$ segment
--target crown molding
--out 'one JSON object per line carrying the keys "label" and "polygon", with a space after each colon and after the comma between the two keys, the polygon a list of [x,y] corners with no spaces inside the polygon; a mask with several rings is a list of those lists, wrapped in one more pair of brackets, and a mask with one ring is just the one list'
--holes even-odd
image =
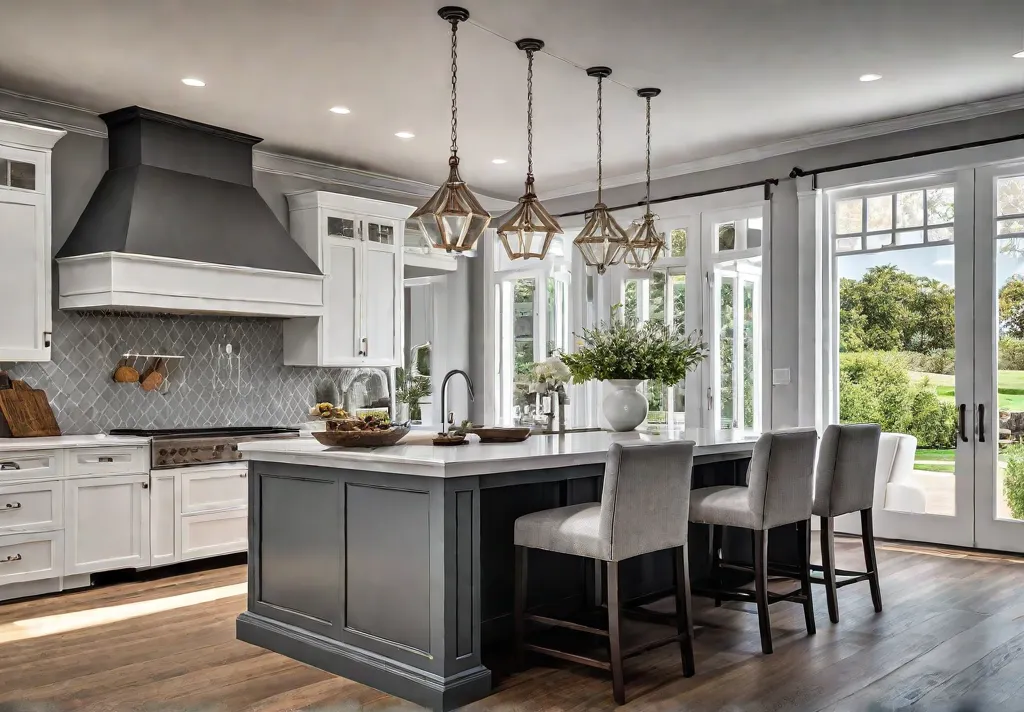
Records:
{"label": "crown molding", "polygon": [[[356,190],[372,192],[392,196],[399,200],[417,205],[433,195],[438,186],[418,181],[385,175],[259,149],[253,149],[253,169],[262,172],[310,180]],[[0,88],[0,118],[52,128],[99,138],[107,138],[107,126],[95,112],[74,105],[39,98]],[[495,212],[506,212],[516,203],[477,193],[478,197],[485,209]]]}
{"label": "crown molding", "polygon": [[[779,142],[676,164],[653,170],[650,178],[657,180],[749,163],[792,153],[910,130],[960,121],[1017,110],[1024,109],[1024,92],[1002,97],[952,106],[910,115],[817,132]],[[541,197],[546,200],[574,196],[597,191],[596,181],[587,181],[544,193]],[[623,187],[642,183],[647,179],[643,171],[603,180],[603,189]]]}

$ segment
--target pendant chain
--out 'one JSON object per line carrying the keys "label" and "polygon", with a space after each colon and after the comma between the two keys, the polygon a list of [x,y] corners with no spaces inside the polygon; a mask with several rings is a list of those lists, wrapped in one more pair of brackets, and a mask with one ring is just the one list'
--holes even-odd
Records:
{"label": "pendant chain", "polygon": [[452,29],[451,50],[452,63],[451,68],[451,84],[452,88],[451,97],[451,151],[453,156],[457,155],[457,32],[458,20],[451,20]]}
{"label": "pendant chain", "polygon": [[646,193],[647,213],[650,213],[650,197],[651,193],[650,189],[651,181],[651,98],[649,95],[646,99]]}
{"label": "pendant chain", "polygon": [[533,136],[533,68],[534,54],[533,50],[527,50],[528,63],[527,90],[527,103],[528,115],[527,120],[528,154],[528,179],[532,180],[533,176],[533,156],[532,152]]}
{"label": "pendant chain", "polygon": [[597,106],[597,158],[598,180],[598,203],[602,203],[602,108],[603,104],[602,99],[602,87],[603,77],[598,76]]}

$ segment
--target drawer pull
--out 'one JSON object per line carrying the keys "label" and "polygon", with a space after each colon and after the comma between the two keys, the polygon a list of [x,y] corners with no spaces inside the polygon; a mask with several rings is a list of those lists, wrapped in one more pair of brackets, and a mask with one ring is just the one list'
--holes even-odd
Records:
{"label": "drawer pull", "polygon": [[7,511],[21,509],[23,505],[19,502],[10,502],[5,504],[4,509],[0,511]]}
{"label": "drawer pull", "polygon": [[22,560],[22,555],[18,554],[12,556],[8,556],[4,559],[0,559],[0,563],[7,563],[14,562]]}
{"label": "drawer pull", "polygon": [[243,473],[239,475],[241,478],[245,478],[247,477],[247,473]]}
{"label": "drawer pull", "polygon": [[19,463],[11,461],[6,461],[4,462],[0,462],[0,471],[18,470],[22,469]]}
{"label": "drawer pull", "polygon": [[102,456],[98,458],[98,462],[103,463],[112,463],[114,462],[114,458],[110,456]]}

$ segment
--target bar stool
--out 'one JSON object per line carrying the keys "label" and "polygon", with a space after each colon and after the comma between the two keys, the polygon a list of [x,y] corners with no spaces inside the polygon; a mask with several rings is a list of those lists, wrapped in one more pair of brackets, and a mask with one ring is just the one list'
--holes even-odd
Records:
{"label": "bar stool", "polygon": [[[823,578],[812,577],[812,582],[825,585],[829,616],[832,623],[839,623],[837,592],[839,588],[864,581],[869,581],[873,606],[876,612],[882,612],[882,605],[873,534],[872,511],[874,484],[881,432],[880,426],[872,424],[828,425],[822,437],[817,466],[813,514],[820,517],[820,531],[822,566],[812,565],[812,569],[823,572]],[[834,517],[855,512],[860,512],[862,540],[866,572],[859,572],[835,569]],[[837,575],[849,577],[837,582]]]}
{"label": "bar stool", "polygon": [[[773,648],[768,605],[781,601],[799,602],[803,605],[807,633],[813,635],[816,631],[810,583],[810,523],[813,489],[814,458],[817,436],[814,428],[799,428],[763,433],[756,442],[749,467],[747,486],[715,486],[693,490],[690,503],[690,522],[747,529],[753,532],[754,592],[744,589],[719,589],[709,593],[717,599],[752,601],[757,604],[762,652],[769,655]],[[780,575],[800,581],[800,588],[787,594],[778,594],[768,591],[768,529],[790,524],[797,524],[799,543],[799,564],[795,572]],[[712,569],[713,574],[723,567],[720,548],[714,547]],[[731,566],[748,571],[749,567]]]}
{"label": "bar stool", "polygon": [[[515,602],[516,654],[521,667],[527,650],[611,671],[615,703],[625,704],[623,660],[664,644],[679,641],[684,677],[694,675],[693,636],[686,544],[694,442],[682,442],[612,444],[607,454],[601,501],[540,511],[517,518],[514,529],[516,571]],[[606,562],[608,629],[526,613],[527,553],[531,547]],[[619,564],[626,559],[666,549],[674,549],[676,613],[676,634],[624,651],[621,644],[621,603],[619,583]],[[527,620],[562,627],[607,638],[609,646],[608,662],[526,642],[525,627]]]}

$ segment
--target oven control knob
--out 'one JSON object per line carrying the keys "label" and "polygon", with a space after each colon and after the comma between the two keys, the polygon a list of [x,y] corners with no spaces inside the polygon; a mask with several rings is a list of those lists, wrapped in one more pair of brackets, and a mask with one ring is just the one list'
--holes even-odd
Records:
{"label": "oven control knob", "polygon": [[167,449],[165,448],[163,448],[159,450],[159,455],[162,456],[166,456],[168,453]]}

